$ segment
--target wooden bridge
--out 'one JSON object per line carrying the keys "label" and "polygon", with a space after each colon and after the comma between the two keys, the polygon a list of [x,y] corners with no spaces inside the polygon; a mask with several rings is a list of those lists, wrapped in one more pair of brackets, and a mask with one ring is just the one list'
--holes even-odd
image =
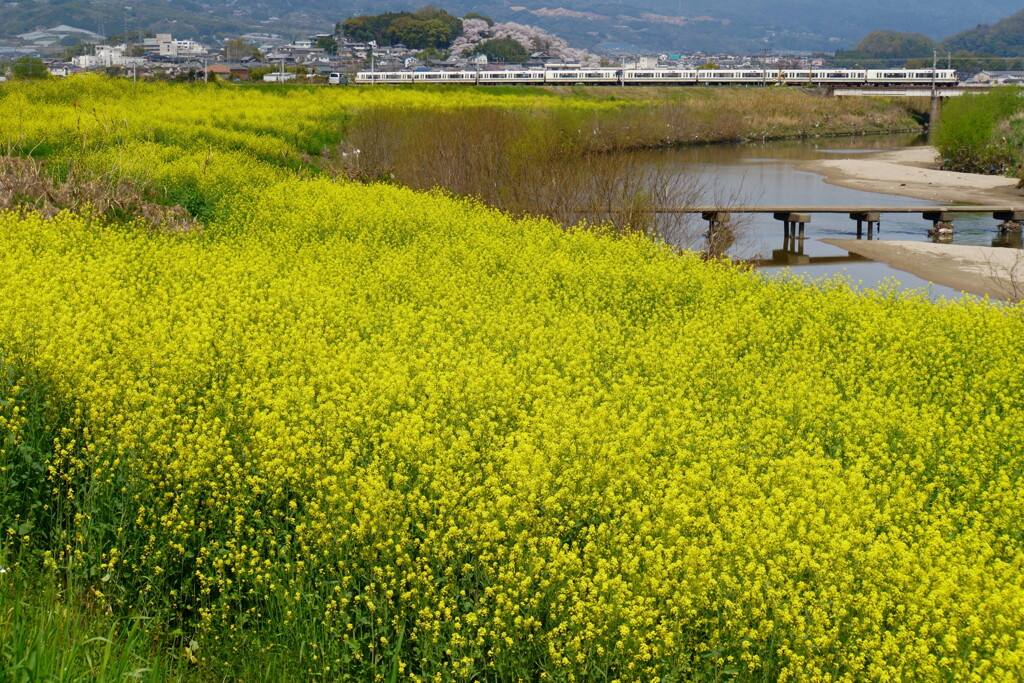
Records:
{"label": "wooden bridge", "polygon": [[882,214],[920,214],[924,220],[930,222],[929,234],[935,235],[952,234],[956,214],[968,213],[972,214],[991,213],[994,220],[1000,221],[997,227],[1002,232],[1020,231],[1024,220],[1024,205],[1013,206],[958,205],[908,206],[739,206],[709,206],[659,207],[652,210],[655,214],[700,214],[708,223],[709,236],[727,227],[731,214],[770,214],[782,223],[784,236],[799,239],[804,239],[805,228],[815,213],[846,214],[857,223],[857,234],[860,238],[866,225],[869,238],[879,225]]}

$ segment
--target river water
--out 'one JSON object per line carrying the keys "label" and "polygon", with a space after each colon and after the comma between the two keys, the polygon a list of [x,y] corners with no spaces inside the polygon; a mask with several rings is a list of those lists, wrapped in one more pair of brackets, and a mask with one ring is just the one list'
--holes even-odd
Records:
{"label": "river water", "polygon": [[[930,201],[862,191],[826,184],[823,176],[795,169],[803,161],[852,157],[856,155],[927,144],[921,135],[893,135],[820,138],[808,140],[724,144],[654,152],[652,162],[678,168],[681,182],[699,185],[698,196],[687,198],[699,204],[887,206],[924,206],[937,204]],[[848,256],[846,251],[818,241],[822,238],[857,238],[856,223],[845,214],[814,214],[806,227],[806,240],[784,243],[782,223],[768,214],[740,215],[736,243],[727,251],[730,256],[759,261],[761,271],[772,277],[784,271],[810,280],[841,275],[864,288],[895,281],[901,290],[923,290],[932,298],[961,298],[966,295],[947,287],[936,285],[881,263]],[[995,220],[989,214],[957,214],[952,244],[1001,246]],[[931,224],[917,214],[885,214],[875,239],[890,240],[930,241],[927,231]],[[700,179],[694,184],[695,171]]]}

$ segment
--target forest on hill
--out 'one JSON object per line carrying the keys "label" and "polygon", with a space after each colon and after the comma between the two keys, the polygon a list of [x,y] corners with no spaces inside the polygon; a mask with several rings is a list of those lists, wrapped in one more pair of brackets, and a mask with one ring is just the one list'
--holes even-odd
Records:
{"label": "forest on hill", "polygon": [[941,64],[968,71],[981,69],[1012,70],[1024,68],[1024,10],[990,25],[983,25],[951,36],[941,41],[935,41],[923,34],[880,30],[869,33],[853,49],[835,51],[836,64],[842,66],[858,66],[867,68],[902,65],[915,66],[927,66],[937,56]]}
{"label": "forest on hill", "polygon": [[1000,57],[1024,57],[1024,9],[991,25],[981,25],[948,38],[941,43],[945,49],[954,53],[967,52],[989,54]]}

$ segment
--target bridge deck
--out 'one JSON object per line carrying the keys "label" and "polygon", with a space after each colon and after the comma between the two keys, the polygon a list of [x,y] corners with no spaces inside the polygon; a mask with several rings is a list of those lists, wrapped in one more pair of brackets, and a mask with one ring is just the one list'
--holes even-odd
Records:
{"label": "bridge deck", "polygon": [[674,207],[656,207],[650,211],[656,213],[796,213],[864,213],[868,212],[881,213],[922,213],[929,212],[973,213],[1024,212],[1024,204],[1016,206],[964,205],[898,206],[879,207],[875,206],[747,206],[743,205],[731,206],[696,206]]}

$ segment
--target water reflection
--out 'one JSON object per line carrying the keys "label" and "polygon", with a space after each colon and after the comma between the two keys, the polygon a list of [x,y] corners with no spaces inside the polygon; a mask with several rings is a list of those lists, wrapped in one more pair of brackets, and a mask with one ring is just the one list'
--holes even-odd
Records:
{"label": "water reflection", "polygon": [[805,250],[807,238],[784,236],[781,249],[772,249],[770,258],[764,259],[754,259],[749,262],[756,267],[813,266],[827,266],[833,268],[838,268],[845,264],[866,262],[868,259],[852,253],[824,256],[810,256]]}
{"label": "water reflection", "polygon": [[1015,231],[1000,231],[992,238],[992,247],[1003,247],[1017,249],[1024,249],[1024,242],[1022,242],[1022,233],[1019,229]]}

